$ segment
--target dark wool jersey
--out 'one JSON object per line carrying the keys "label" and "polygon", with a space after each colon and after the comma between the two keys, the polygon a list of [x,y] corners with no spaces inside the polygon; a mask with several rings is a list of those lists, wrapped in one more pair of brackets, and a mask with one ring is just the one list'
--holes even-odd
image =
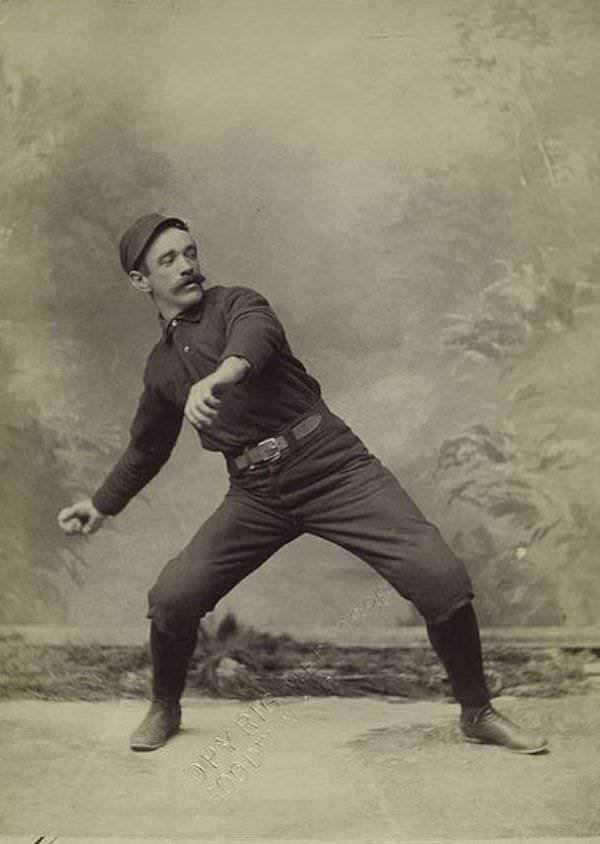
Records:
{"label": "dark wool jersey", "polygon": [[227,387],[220,396],[219,414],[208,430],[196,430],[203,447],[229,456],[238,454],[246,447],[275,434],[319,401],[321,394],[320,385],[292,353],[279,320],[264,297],[249,288],[214,286],[206,290],[200,303],[168,321],[161,320],[162,337],[150,353],[144,373],[144,387],[130,430],[130,441],[125,452],[94,496],[93,503],[102,514],[115,515],[123,509],[130,499],[152,479],[169,457],[182,426],[189,389],[196,382],[211,374],[226,357],[234,356],[244,357],[252,367],[243,381]]}

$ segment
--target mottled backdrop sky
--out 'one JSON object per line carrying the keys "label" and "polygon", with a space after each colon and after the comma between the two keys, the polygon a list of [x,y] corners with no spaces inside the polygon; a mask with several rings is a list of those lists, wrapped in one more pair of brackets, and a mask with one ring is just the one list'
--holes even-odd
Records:
{"label": "mottled backdrop sky", "polygon": [[[219,0],[52,0],[0,4],[2,180],[4,198],[0,221],[3,383],[2,465],[5,472],[2,561],[7,587],[0,605],[5,622],[122,627],[144,625],[145,593],[161,567],[219,502],[226,485],[221,457],[202,453],[188,430],[161,476],[107,529],[89,539],[65,541],[58,533],[53,516],[78,493],[91,493],[124,446],[147,352],[158,334],[151,305],[129,288],[116,259],[117,236],[136,215],[154,209],[184,216],[198,233],[203,269],[212,283],[250,285],[267,295],[285,323],[292,346],[322,383],[327,400],[396,473],[469,564],[478,588],[480,613],[487,624],[584,626],[595,623],[600,586],[595,568],[600,504],[598,477],[598,296],[600,8],[594,0],[437,0],[423,4],[412,0]],[[363,563],[322,542],[306,538],[281,552],[221,604],[259,627],[304,631],[337,624],[379,584]],[[398,598],[357,621],[356,636],[415,619]]]}

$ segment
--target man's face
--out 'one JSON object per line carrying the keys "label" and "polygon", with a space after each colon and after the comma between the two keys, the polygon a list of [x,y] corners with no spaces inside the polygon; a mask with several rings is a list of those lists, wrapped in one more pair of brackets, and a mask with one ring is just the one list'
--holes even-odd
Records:
{"label": "man's face", "polygon": [[137,288],[151,294],[156,306],[163,318],[171,319],[179,313],[201,301],[203,294],[202,284],[204,279],[200,272],[196,243],[188,231],[175,228],[168,228],[158,234],[146,252],[144,260],[148,273],[135,273],[137,279],[131,274],[132,280]]}

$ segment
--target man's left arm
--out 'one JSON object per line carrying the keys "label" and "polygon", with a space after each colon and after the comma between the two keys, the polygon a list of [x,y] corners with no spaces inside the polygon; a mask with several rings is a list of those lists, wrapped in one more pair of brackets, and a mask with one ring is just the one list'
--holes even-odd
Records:
{"label": "man's left arm", "polygon": [[226,344],[220,358],[220,363],[213,373],[199,381],[190,388],[184,412],[187,419],[197,428],[209,427],[217,416],[220,403],[218,396],[219,390],[241,381],[251,373],[256,374],[262,370],[269,360],[280,349],[285,338],[283,328],[266,299],[259,294],[247,288],[233,287],[224,305],[223,313],[225,321]]}
{"label": "man's left arm", "polygon": [[231,289],[224,306],[224,317],[226,325],[226,344],[221,356],[221,362],[231,356],[243,358],[249,362],[253,374],[258,374],[264,367],[272,356],[280,350],[285,338],[283,327],[266,299],[258,293],[248,288],[236,287]]}

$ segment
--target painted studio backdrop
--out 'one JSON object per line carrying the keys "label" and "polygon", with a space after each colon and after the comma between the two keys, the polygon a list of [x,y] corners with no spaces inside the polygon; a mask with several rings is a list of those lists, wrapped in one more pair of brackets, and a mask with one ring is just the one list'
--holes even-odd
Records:
{"label": "painted studio backdrop", "polygon": [[[117,263],[116,242],[132,218],[153,208],[185,217],[198,235],[202,267],[211,283],[252,285],[268,298],[284,322],[292,348],[321,382],[328,402],[388,465],[471,568],[483,625],[578,627],[595,623],[600,592],[599,297],[600,5],[594,0],[355,0],[197,0],[84,0],[3,2],[0,52],[2,370],[0,407],[2,623],[145,629],[146,592],[162,566],[218,504],[227,486],[223,458],[202,452],[192,431],[185,430],[169,465],[120,516],[87,540],[63,538],[54,519],[59,508],[94,490],[125,446],[147,352],[160,334],[152,306],[129,286]],[[302,631],[334,626],[382,584],[364,563],[319,540],[304,538],[276,555],[219,605],[261,629]],[[417,622],[409,605],[386,594],[356,621],[365,633]]]}

